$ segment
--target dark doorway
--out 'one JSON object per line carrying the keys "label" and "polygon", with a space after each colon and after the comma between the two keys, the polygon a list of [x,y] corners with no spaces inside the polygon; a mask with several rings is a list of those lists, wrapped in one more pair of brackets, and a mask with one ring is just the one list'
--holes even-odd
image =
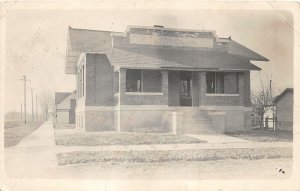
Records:
{"label": "dark doorway", "polygon": [[192,106],[192,72],[180,72],[180,106]]}

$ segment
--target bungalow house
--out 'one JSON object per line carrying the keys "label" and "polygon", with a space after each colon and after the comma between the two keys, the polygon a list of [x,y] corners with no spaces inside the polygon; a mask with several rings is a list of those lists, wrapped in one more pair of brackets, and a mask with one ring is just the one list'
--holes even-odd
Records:
{"label": "bungalow house", "polygon": [[273,103],[275,107],[276,125],[276,129],[279,130],[283,130],[292,131],[293,129],[293,88],[286,88],[282,93],[275,97],[275,98],[273,101]]}
{"label": "bungalow house", "polygon": [[75,92],[55,92],[55,102],[56,116],[55,121],[56,123],[69,124],[75,124],[75,113],[76,101],[76,97]]}
{"label": "bungalow house", "polygon": [[185,133],[210,133],[243,130],[247,130],[251,127],[250,70],[261,70],[250,61],[268,61],[268,59],[243,46],[230,38],[219,38],[214,31],[192,30],[165,28],[161,26],[146,27],[142,26],[129,26],[125,32],[117,32],[68,28],[67,51],[65,73],[76,75],[77,91],[76,124],[77,128],[82,128],[87,131],[103,131],[107,130],[124,131],[147,131]]}

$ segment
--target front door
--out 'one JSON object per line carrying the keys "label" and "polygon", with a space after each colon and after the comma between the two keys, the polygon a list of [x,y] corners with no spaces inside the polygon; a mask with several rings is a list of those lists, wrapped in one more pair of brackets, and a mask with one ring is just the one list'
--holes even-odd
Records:
{"label": "front door", "polygon": [[192,77],[191,72],[180,72],[180,106],[192,106]]}

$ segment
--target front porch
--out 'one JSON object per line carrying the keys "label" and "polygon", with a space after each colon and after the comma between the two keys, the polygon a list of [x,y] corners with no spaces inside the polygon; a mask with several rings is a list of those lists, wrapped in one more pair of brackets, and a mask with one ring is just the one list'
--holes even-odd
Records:
{"label": "front porch", "polygon": [[181,133],[204,134],[223,133],[226,131],[245,130],[246,121],[244,117],[250,116],[250,109],[245,107],[250,106],[250,100],[248,101],[245,93],[250,93],[249,80],[249,72],[239,72],[225,71],[221,72],[209,71],[200,71],[144,69],[118,68],[114,73],[114,99],[113,118],[114,130],[121,131],[166,132]]}
{"label": "front porch", "polygon": [[143,69],[132,69],[120,68],[114,72],[114,102],[115,106],[120,105],[154,105],[194,107],[198,107],[203,105],[210,106],[250,106],[250,71],[244,71],[235,72],[231,71],[190,71]]}

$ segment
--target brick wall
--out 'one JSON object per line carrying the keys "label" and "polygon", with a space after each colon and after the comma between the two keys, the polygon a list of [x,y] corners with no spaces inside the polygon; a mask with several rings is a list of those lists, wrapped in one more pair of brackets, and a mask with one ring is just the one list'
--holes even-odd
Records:
{"label": "brick wall", "polygon": [[169,106],[179,106],[180,104],[180,93],[179,95],[180,89],[180,83],[179,72],[177,71],[170,71],[169,74],[169,85],[168,89],[169,93],[168,100],[169,98],[168,102]]}
{"label": "brick wall", "polygon": [[245,72],[243,73],[244,81],[244,85],[243,90],[244,88],[243,99],[243,105],[246,107],[251,107],[250,86],[250,71]]}
{"label": "brick wall", "polygon": [[238,73],[230,72],[226,72],[224,75],[224,93],[227,94],[237,94],[238,92]]}
{"label": "brick wall", "polygon": [[106,55],[100,54],[87,54],[86,67],[86,105],[89,106],[113,106],[114,93],[113,92],[113,68],[109,62]]}
{"label": "brick wall", "polygon": [[192,105],[195,106],[199,106],[199,96],[200,92],[198,91],[200,91],[199,82],[199,73],[197,72],[192,72]]}

